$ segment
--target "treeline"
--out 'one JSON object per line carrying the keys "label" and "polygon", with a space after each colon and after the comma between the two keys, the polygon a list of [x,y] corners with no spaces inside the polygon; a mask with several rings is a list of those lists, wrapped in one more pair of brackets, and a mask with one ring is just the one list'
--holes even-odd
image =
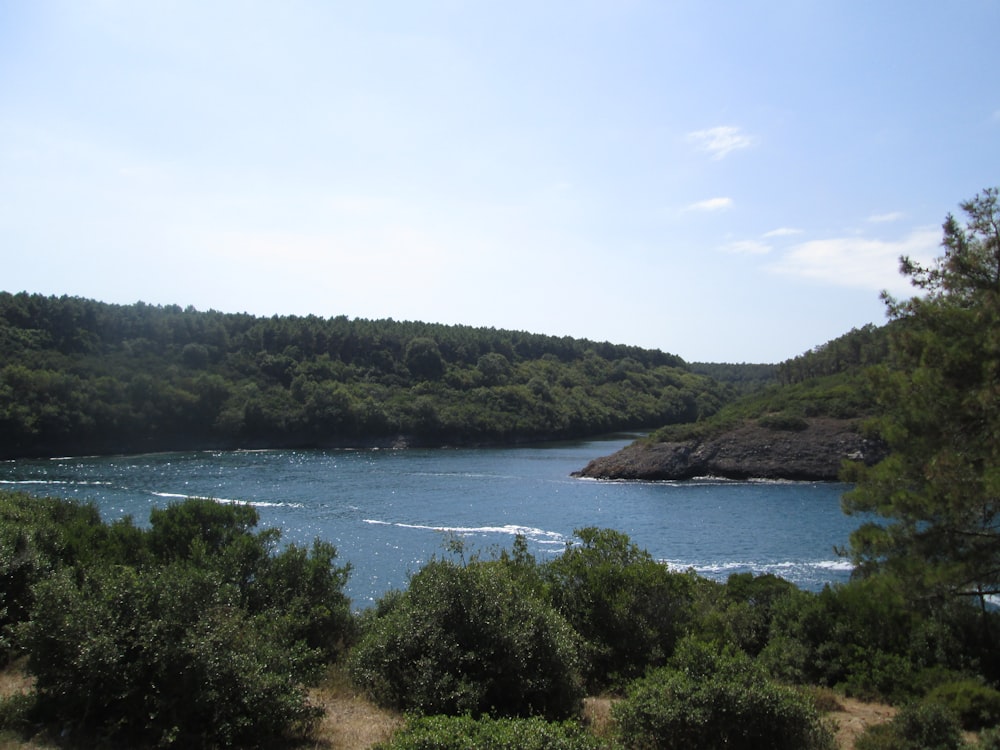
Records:
{"label": "treeline", "polygon": [[[979,730],[1000,724],[999,669],[993,646],[998,616],[959,599],[910,599],[895,577],[879,575],[811,593],[771,575],[738,574],[721,583],[669,568],[613,529],[582,528],[560,556],[539,562],[522,539],[486,559],[456,542],[412,576],[406,590],[389,592],[370,609],[352,615],[342,591],[350,571],[329,544],[279,549],[277,531],[256,529],[257,513],[249,507],[193,499],[156,510],[144,529],[127,520],[104,525],[93,506],[0,492],[0,659],[24,659],[34,681],[31,691],[0,699],[0,735],[60,734],[59,747],[305,747],[321,714],[306,691],[330,669],[383,706],[407,713],[406,725],[382,750],[506,747],[587,750],[602,748],[833,750],[833,739],[820,717],[845,695],[906,705],[898,720],[858,743],[857,748],[960,748],[960,729]],[[616,696],[612,727],[600,735],[581,721],[582,698],[598,694]],[[1000,747],[1000,734],[986,730],[980,748]]]}
{"label": "treeline", "polygon": [[890,326],[880,327],[869,324],[777,365],[692,365],[692,369],[733,384],[734,397],[713,414],[695,422],[667,424],[650,434],[644,441],[661,442],[709,438],[750,421],[756,421],[776,429],[788,430],[805,429],[809,418],[825,417],[858,421],[859,425],[876,412],[876,396],[869,374],[871,368],[888,362],[891,356],[889,344]]}
{"label": "treeline", "polygon": [[355,445],[388,440],[400,435],[427,444],[505,442],[572,437],[697,419],[716,411],[729,396],[730,388],[692,371],[680,357],[654,350],[513,331],[388,320],[278,316],[268,318],[168,306],[106,304],[81,298],[0,293],[0,455],[8,457],[78,452],[132,452],[173,448]]}
{"label": "treeline", "polygon": [[783,384],[794,384],[808,379],[854,371],[885,362],[889,356],[890,350],[889,327],[870,324],[857,328],[824,344],[818,346],[800,356],[788,360],[780,364],[777,369],[778,380]]}
{"label": "treeline", "polygon": [[692,372],[704,375],[731,386],[737,394],[744,394],[776,383],[778,378],[779,365],[771,364],[739,363],[716,363],[694,362],[689,364]]}

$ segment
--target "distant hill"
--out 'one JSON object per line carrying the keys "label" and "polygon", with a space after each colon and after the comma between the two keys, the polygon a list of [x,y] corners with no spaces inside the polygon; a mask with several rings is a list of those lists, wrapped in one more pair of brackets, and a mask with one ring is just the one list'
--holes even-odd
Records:
{"label": "distant hill", "polygon": [[860,431],[861,421],[873,414],[876,406],[865,375],[866,368],[886,361],[889,356],[887,328],[866,325],[777,366],[776,383],[751,389],[705,419],[688,423],[667,425],[611,456],[599,458],[580,471],[581,476],[609,479],[686,479],[698,476],[811,480],[836,480],[845,457],[875,462],[885,455],[881,443],[866,438]]}
{"label": "distant hill", "polygon": [[112,305],[82,298],[0,293],[0,457],[214,448],[483,444],[578,437],[704,419],[733,398],[735,388],[693,370],[680,357],[657,350],[521,332],[414,322],[287,316],[263,317],[142,304]]}

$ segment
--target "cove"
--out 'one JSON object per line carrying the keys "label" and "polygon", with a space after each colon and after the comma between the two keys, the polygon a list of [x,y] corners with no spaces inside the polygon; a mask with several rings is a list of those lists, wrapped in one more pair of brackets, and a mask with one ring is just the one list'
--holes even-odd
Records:
{"label": "cove", "polygon": [[838,502],[847,486],[835,483],[737,482],[706,479],[677,482],[610,482],[570,477],[593,458],[616,451],[635,437],[619,437],[521,447],[387,450],[283,450],[168,453],[0,462],[0,486],[39,495],[93,501],[107,521],[130,515],[138,525],[147,523],[150,509],[187,497],[211,497],[223,502],[250,502],[260,511],[261,527],[279,527],[283,541],[309,545],[316,536],[336,544],[341,562],[351,562],[353,569],[347,589],[355,608],[367,607],[389,589],[406,587],[407,577],[434,556],[447,556],[446,543],[455,535],[464,541],[467,554],[509,548],[516,534],[525,536],[531,552],[542,561],[561,552],[577,528],[592,526],[618,529],[662,562],[721,580],[736,572],[773,573],[811,591],[849,579],[851,564],[833,552],[864,519],[846,517]]}

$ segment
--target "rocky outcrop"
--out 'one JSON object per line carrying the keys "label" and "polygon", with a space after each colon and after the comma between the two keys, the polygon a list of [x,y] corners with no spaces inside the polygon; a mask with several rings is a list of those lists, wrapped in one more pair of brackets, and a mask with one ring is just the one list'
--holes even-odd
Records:
{"label": "rocky outcrop", "polygon": [[835,481],[844,459],[861,460],[871,465],[885,456],[885,449],[880,443],[863,437],[858,428],[858,420],[804,419],[796,430],[777,430],[752,421],[708,438],[678,442],[649,443],[638,441],[611,455],[593,460],[574,476],[601,479],[634,480],[681,480],[699,477],[715,477],[735,479],[775,479],[817,481]]}

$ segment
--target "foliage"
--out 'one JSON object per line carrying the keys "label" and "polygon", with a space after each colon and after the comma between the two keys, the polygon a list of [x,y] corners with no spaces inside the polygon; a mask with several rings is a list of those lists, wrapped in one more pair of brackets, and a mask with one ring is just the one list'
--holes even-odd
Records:
{"label": "foliage", "polygon": [[966,679],[961,681],[949,682],[936,686],[927,694],[925,701],[942,704],[956,715],[964,729],[975,731],[1000,724],[1000,691],[983,684],[980,680]]}
{"label": "foliage", "polygon": [[1000,750],[1000,728],[993,727],[985,730],[980,734],[978,744],[975,746],[980,750]]}
{"label": "foliage", "polygon": [[731,386],[738,394],[742,395],[773,384],[777,381],[780,366],[772,364],[718,363],[691,362],[690,367],[693,372],[708,376],[720,382]]}
{"label": "foliage", "polygon": [[625,699],[613,709],[623,744],[627,747],[666,750],[705,749],[786,750],[833,749],[833,737],[822,724],[811,702],[801,693],[770,681],[748,656],[737,652],[719,652],[713,647],[688,639],[679,648],[670,665],[653,671],[632,685]]}
{"label": "foliage", "polygon": [[28,654],[28,668],[35,680],[36,708],[45,721],[71,728],[79,737],[142,745],[252,746],[306,733],[318,716],[301,687],[323,664],[335,658],[353,635],[349,603],[343,592],[350,566],[336,567],[334,547],[318,541],[309,552],[293,545],[276,551],[277,531],[253,532],[258,520],[254,508],[193,499],[156,511],[147,530],[126,522],[103,525],[92,506],[9,493],[0,496],[1,530],[15,540],[13,559],[29,561],[31,565],[8,566],[8,580],[24,584],[4,589],[10,647]]}
{"label": "foliage", "polygon": [[[34,694],[22,692],[15,692],[9,695],[0,696],[0,731],[21,732],[25,730],[30,726],[35,704]],[[4,739],[0,734],[0,743]]]}
{"label": "foliage", "polygon": [[98,560],[115,563],[121,562],[130,556],[136,530],[129,522],[119,522],[109,527],[103,524],[95,505],[73,503],[51,498],[33,498],[24,493],[0,492],[0,663],[5,662],[16,650],[14,631],[17,625],[27,619],[34,601],[33,586],[63,566],[81,568]]}
{"label": "foliage", "polygon": [[724,586],[702,587],[701,600],[702,612],[694,630],[704,638],[713,638],[720,643],[734,646],[752,657],[757,657],[770,641],[775,629],[775,620],[800,606],[803,599],[808,599],[810,595],[796,588],[794,584],[771,574],[755,575],[751,573],[731,574]]}
{"label": "foliage", "polygon": [[425,713],[519,716],[538,715],[559,720],[577,713],[583,696],[578,638],[568,623],[549,605],[532,594],[506,562],[474,560],[464,565],[445,560],[432,560],[411,578],[408,589],[377,617],[370,619],[349,660],[352,677],[382,705]]}
{"label": "foliage", "polygon": [[274,639],[266,618],[253,618],[237,606],[237,593],[204,570],[180,563],[145,572],[141,577],[128,567],[92,572],[80,586],[68,574],[58,574],[38,585],[33,616],[24,629],[24,641],[35,681],[40,712],[70,722],[82,734],[92,733],[139,744],[178,744],[182,746],[251,746],[293,731],[307,730],[317,714],[306,702],[300,685],[305,676],[306,653],[303,648]]}
{"label": "foliage", "polygon": [[487,750],[508,750],[513,747],[522,750],[597,750],[604,745],[575,722],[547,722],[537,717],[527,718],[473,718],[469,716],[452,717],[438,715],[412,718],[390,741],[376,745],[376,750]]}
{"label": "foliage", "polygon": [[886,328],[868,324],[812,349],[804,354],[781,363],[778,367],[778,380],[784,384],[793,384],[817,378],[848,372],[862,370],[885,361],[889,354],[888,332]]}
{"label": "foliage", "polygon": [[778,602],[773,611],[769,639],[760,653],[760,660],[774,676],[785,681],[835,687],[854,697],[902,702],[921,695],[940,681],[950,679],[956,674],[975,672],[988,648],[977,636],[976,611],[964,603],[923,611],[910,607],[895,581],[881,576],[823,589],[818,595],[800,591]]}
{"label": "foliage", "polygon": [[77,298],[0,293],[0,457],[223,447],[355,445],[390,441],[400,434],[427,444],[501,442],[572,437],[693,420],[714,412],[731,394],[730,388],[692,370],[676,355],[628,346],[502,330],[393,321],[288,316],[267,318],[141,304],[120,307]]}
{"label": "foliage", "polygon": [[939,704],[931,703],[915,703],[905,707],[889,722],[868,727],[855,741],[855,750],[958,750],[965,747],[957,719],[949,710]]}
{"label": "foliage", "polygon": [[[860,421],[874,413],[874,395],[865,373],[871,366],[884,362],[889,355],[887,329],[870,325],[852,331],[804,354],[773,367],[778,374],[760,380],[756,386],[739,388],[738,397],[726,402],[717,410],[701,419],[665,425],[646,438],[649,442],[672,442],[710,438],[748,422],[756,422],[768,429],[797,431],[807,427],[806,418],[823,417]],[[715,366],[691,365],[694,372],[705,372],[727,383],[726,371]]]}
{"label": "foliage", "polygon": [[546,565],[543,572],[553,604],[587,642],[591,688],[596,689],[617,686],[642,674],[648,667],[662,665],[671,654],[690,617],[692,595],[690,576],[673,572],[634,544],[621,532],[590,527],[575,531],[580,543],[568,543],[562,555]]}
{"label": "foliage", "polygon": [[944,224],[944,254],[930,267],[923,267],[908,258],[901,259],[901,270],[924,295],[901,302],[885,296],[896,323],[891,333],[892,361],[873,370],[872,385],[878,398],[879,414],[869,427],[892,449],[888,458],[873,467],[854,466],[844,477],[857,485],[842,501],[847,513],[877,513],[884,521],[866,524],[851,536],[851,556],[862,571],[889,570],[917,597],[969,596],[982,600],[1000,591],[1000,395],[1000,210],[996,187],[960,204],[968,219],[964,227],[950,214]]}

